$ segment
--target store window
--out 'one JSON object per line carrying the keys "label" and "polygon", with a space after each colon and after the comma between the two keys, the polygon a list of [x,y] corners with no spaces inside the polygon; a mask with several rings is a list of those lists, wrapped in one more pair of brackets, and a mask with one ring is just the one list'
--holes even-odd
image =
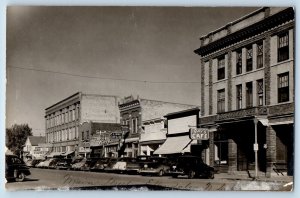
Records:
{"label": "store window", "polygon": [[252,107],[253,105],[253,89],[252,82],[248,82],[247,84],[246,82],[246,107]]}
{"label": "store window", "polygon": [[264,86],[263,79],[261,79],[257,81],[257,104],[258,106],[262,106],[263,104],[263,100]]}
{"label": "store window", "polygon": [[279,62],[289,59],[289,37],[288,32],[285,33],[278,36],[278,62]]}
{"label": "store window", "polygon": [[251,71],[252,71],[253,67],[253,52],[252,45],[247,48],[246,49],[246,72]]}
{"label": "store window", "polygon": [[218,113],[225,112],[225,89],[220,89],[222,90],[218,90],[217,97],[217,111]]}
{"label": "store window", "polygon": [[225,56],[221,56],[223,57],[218,58],[218,74],[217,79],[220,80],[225,78]]}
{"label": "store window", "polygon": [[236,64],[236,73],[237,75],[242,73],[242,50],[241,49],[237,51],[236,54],[236,59],[237,57]]}
{"label": "store window", "polygon": [[237,104],[237,110],[242,109],[242,84],[239,85],[237,85],[236,88]]}
{"label": "store window", "polygon": [[263,42],[259,42],[257,45],[257,69],[262,68],[263,66]]}
{"label": "store window", "polygon": [[278,77],[278,103],[285,102],[289,101],[289,73],[287,72],[288,73],[279,74]]}

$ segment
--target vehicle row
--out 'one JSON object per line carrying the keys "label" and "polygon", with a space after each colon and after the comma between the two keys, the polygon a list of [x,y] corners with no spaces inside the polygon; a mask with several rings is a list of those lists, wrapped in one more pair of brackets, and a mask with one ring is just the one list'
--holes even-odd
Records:
{"label": "vehicle row", "polygon": [[52,158],[41,161],[34,160],[27,162],[28,166],[40,168],[60,169],[71,170],[89,171],[98,172],[104,172],[125,173],[129,174],[152,175],[162,176],[165,175],[171,175],[172,177],[176,177],[182,175],[187,175],[189,179],[196,177],[213,179],[215,171],[214,168],[209,166],[202,161],[202,158],[195,156],[182,156],[175,158],[160,157],[150,156],[140,156],[136,158],[125,157],[119,158],[90,158],[60,159]]}

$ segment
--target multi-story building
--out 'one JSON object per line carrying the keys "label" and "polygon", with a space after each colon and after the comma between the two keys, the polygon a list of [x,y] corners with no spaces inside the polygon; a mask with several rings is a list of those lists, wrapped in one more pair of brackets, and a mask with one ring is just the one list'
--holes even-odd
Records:
{"label": "multi-story building", "polygon": [[79,92],[68,97],[45,109],[46,115],[45,114],[46,134],[46,142],[53,144],[53,148],[54,152],[79,151],[79,147],[83,143],[79,141],[79,130],[83,123],[92,121],[102,123],[119,123],[120,117],[118,106],[118,97],[114,96],[99,95],[93,94],[87,94]]}
{"label": "multi-story building", "polygon": [[255,175],[264,174],[269,177],[273,174],[278,164],[286,166],[288,174],[292,174],[293,170],[294,112],[294,52],[295,44],[294,12],[293,8],[274,8],[264,7],[201,37],[200,42],[200,48],[194,52],[200,56],[201,64],[201,113],[200,124],[202,128],[208,128],[210,132],[209,156],[211,165],[217,162],[227,173],[236,174],[244,171],[255,170]]}
{"label": "multi-story building", "polygon": [[26,158],[33,158],[31,159],[39,158],[41,154],[42,153],[37,153],[35,152],[39,146],[39,144],[47,142],[46,141],[45,136],[28,136],[26,140],[25,144],[23,148],[23,157]]}
{"label": "multi-story building", "polygon": [[[129,96],[124,98],[119,104],[121,125],[127,125],[129,129],[129,134],[125,138],[124,143],[124,156],[135,157],[138,155],[142,155],[154,151],[158,146],[162,144],[165,139],[166,134],[165,130],[157,130],[157,128],[153,131],[154,130],[143,131],[143,124],[151,121],[155,122],[155,120],[160,119],[166,114],[191,108],[196,107],[195,105],[190,105],[160,101],[138,98],[140,97],[134,98],[133,96]],[[161,127],[164,126],[160,120],[156,123]],[[155,137],[147,134],[155,131]],[[142,142],[148,142],[141,145],[140,143],[140,137],[142,137]],[[152,148],[147,148],[150,144]],[[141,132],[144,134],[141,136]]]}

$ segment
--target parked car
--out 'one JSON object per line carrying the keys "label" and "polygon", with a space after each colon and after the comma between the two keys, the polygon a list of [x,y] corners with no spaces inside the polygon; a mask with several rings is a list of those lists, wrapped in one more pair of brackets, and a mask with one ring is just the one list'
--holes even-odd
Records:
{"label": "parked car", "polygon": [[77,163],[76,161],[71,165],[71,169],[74,170],[81,170],[81,167],[86,163],[87,159],[85,158],[81,159],[78,159]]}
{"label": "parked car", "polygon": [[97,161],[98,160],[94,158],[90,158],[86,160],[84,164],[83,162],[83,164],[80,168],[80,170],[85,171],[90,171],[91,167],[95,166],[94,165]]}
{"label": "parked car", "polygon": [[170,166],[172,166],[172,161],[165,157],[151,157],[146,161],[144,162],[142,167],[140,168],[139,173],[142,175],[155,175],[162,176],[167,174],[170,170]]}
{"label": "parked car", "polygon": [[42,161],[44,160],[41,159],[33,159],[29,165],[29,167],[35,167]]}
{"label": "parked car", "polygon": [[190,179],[196,177],[213,179],[214,177],[214,168],[209,166],[203,162],[202,158],[201,157],[193,156],[182,156],[180,157],[179,157],[177,162],[176,165],[173,165],[170,170],[170,174],[174,177],[176,177],[179,175],[188,175],[188,179],[189,177]]}
{"label": "parked car", "polygon": [[43,168],[46,161],[47,160],[42,160],[38,162],[35,166],[37,168]]}
{"label": "parked car", "polygon": [[139,156],[136,158],[128,158],[126,161],[126,173],[131,174],[137,174],[139,171],[144,165],[144,163],[148,161],[150,156]]}
{"label": "parked car", "polygon": [[56,169],[59,169],[68,170],[72,167],[71,166],[72,159],[59,159],[56,164]]}
{"label": "parked car", "polygon": [[111,158],[101,158],[99,159],[98,159],[94,165],[94,166],[91,167],[90,170],[95,172],[98,171],[104,171],[104,170],[108,165],[110,161]]}
{"label": "parked car", "polygon": [[117,171],[116,166],[117,168],[116,164],[120,161],[116,158],[111,158],[108,163],[106,167],[104,169],[105,172],[115,172]]}
{"label": "parked car", "polygon": [[28,166],[25,164],[23,160],[18,157],[14,155],[6,155],[5,158],[5,179],[6,177],[7,181],[14,180],[18,182],[24,181],[25,177],[31,174],[31,173]]}

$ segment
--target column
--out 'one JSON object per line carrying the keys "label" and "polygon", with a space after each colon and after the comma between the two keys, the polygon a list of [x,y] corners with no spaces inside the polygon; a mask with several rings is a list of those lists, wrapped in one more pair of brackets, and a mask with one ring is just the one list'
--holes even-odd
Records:
{"label": "column", "polygon": [[210,131],[209,136],[209,164],[210,166],[214,166],[215,157],[214,154],[214,131]]}
{"label": "column", "polygon": [[234,174],[237,169],[237,144],[232,137],[228,139],[228,173],[230,174]]}
{"label": "column", "polygon": [[271,172],[273,171],[272,167],[274,162],[276,162],[276,133],[272,126],[268,126],[266,130],[266,141],[267,145],[266,160],[267,161],[266,166],[266,175],[267,177],[271,177]]}
{"label": "column", "polygon": [[[227,101],[228,103],[227,107],[228,111],[231,111],[232,109],[232,102],[233,98],[232,97],[232,63],[231,65],[232,61],[232,51],[229,51],[227,57],[227,68],[226,68],[225,68],[226,73],[227,72],[228,81],[227,88],[228,97]],[[227,69],[227,71],[226,70]]]}

